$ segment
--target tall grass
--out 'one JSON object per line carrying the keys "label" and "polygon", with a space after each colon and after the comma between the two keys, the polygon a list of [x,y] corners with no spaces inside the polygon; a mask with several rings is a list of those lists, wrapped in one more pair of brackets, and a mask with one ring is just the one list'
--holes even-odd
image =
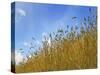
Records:
{"label": "tall grass", "polygon": [[[75,25],[71,27],[68,25],[67,24],[66,29],[60,28],[55,32],[52,32],[49,34],[50,44],[48,44],[48,37],[44,37],[44,39],[46,40],[42,41],[42,47],[38,48],[38,51],[31,53],[32,58],[27,57],[27,59],[28,59],[26,63],[22,62],[21,64],[17,65],[16,66],[16,71],[17,73],[24,72],[32,72],[49,71],[64,70],[81,69],[85,69],[96,68],[97,66],[97,18],[96,14],[95,17],[92,12],[90,8],[89,10],[90,14],[94,16],[91,16],[87,16],[83,18],[82,17],[82,21],[79,27]],[[77,18],[79,17],[74,17],[76,18],[72,18],[72,20]]]}

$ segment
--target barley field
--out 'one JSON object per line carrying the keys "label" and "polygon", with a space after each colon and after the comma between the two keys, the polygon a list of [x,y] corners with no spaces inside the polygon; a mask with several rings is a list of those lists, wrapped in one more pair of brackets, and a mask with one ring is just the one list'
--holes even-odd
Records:
{"label": "barley field", "polygon": [[[60,28],[56,30],[58,31],[49,33],[49,37],[44,36],[44,41],[42,41],[42,47],[39,47],[37,51],[30,53],[31,56],[29,58],[27,55],[27,60],[25,63],[24,60],[20,64],[15,66],[15,72],[17,73],[32,72],[36,72],[53,71],[65,70],[86,69],[97,68],[97,15],[95,15],[95,17],[92,13],[91,9],[89,9],[90,14],[93,15],[94,16],[85,16],[84,18],[80,18],[82,19],[80,26],[72,25],[74,26],[67,25],[65,29],[61,28]],[[71,20],[79,18],[76,16],[71,18],[73,19]],[[49,42],[48,40],[49,38]]]}

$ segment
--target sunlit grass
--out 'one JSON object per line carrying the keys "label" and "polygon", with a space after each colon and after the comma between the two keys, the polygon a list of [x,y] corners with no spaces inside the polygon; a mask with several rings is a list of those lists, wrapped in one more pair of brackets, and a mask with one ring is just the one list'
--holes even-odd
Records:
{"label": "sunlit grass", "polygon": [[[24,72],[34,72],[49,71],[64,70],[81,69],[85,69],[96,68],[97,66],[97,21],[97,17],[91,17],[87,16],[89,17],[85,17],[81,20],[83,20],[82,25],[79,26],[81,27],[74,26],[70,27],[69,24],[66,29],[61,29],[63,28],[58,29],[56,32],[52,32],[49,34],[50,44],[48,44],[48,37],[44,37],[45,41],[42,41],[42,47],[41,47],[37,49],[40,49],[33,53],[31,53],[31,58],[27,57],[28,59],[26,63],[23,63],[23,62],[15,67],[17,73]],[[76,17],[71,20],[78,18]],[[91,12],[91,10],[88,11]],[[90,20],[91,18],[92,20],[92,21]]]}

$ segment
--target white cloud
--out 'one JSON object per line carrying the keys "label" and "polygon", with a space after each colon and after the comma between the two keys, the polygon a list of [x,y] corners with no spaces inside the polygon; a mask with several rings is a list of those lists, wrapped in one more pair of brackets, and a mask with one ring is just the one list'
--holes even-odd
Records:
{"label": "white cloud", "polygon": [[18,14],[20,14],[22,16],[26,16],[26,14],[25,10],[18,8],[17,10]]}
{"label": "white cloud", "polygon": [[47,37],[49,35],[45,32],[42,33],[43,38],[44,36]]}
{"label": "white cloud", "polygon": [[25,42],[22,44],[25,46],[29,46],[29,43]]}
{"label": "white cloud", "polygon": [[27,47],[31,47],[31,44],[28,42],[23,42],[23,45]]}
{"label": "white cloud", "polygon": [[36,41],[36,44],[39,45],[40,45],[40,43],[37,39]]}
{"label": "white cloud", "polygon": [[16,51],[15,52],[15,59],[16,65],[17,65],[22,62],[23,62],[24,57],[20,52]]}
{"label": "white cloud", "polygon": [[17,8],[16,11],[16,15],[15,20],[16,18],[16,23],[20,22],[21,19],[26,16],[26,11],[20,8]]}

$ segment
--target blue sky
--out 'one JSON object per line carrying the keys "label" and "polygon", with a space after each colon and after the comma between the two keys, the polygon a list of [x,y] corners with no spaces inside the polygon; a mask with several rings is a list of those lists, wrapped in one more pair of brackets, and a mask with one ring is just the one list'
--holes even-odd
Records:
{"label": "blue sky", "polygon": [[[55,32],[58,28],[66,28],[67,25],[71,26],[70,27],[74,25],[80,26],[80,22],[83,20],[81,19],[85,17],[83,16],[91,16],[89,12],[89,8],[92,8],[94,12],[95,10],[96,12],[96,7],[92,7],[86,6],[85,7],[81,6],[62,5],[52,4],[44,4],[34,3],[30,3],[16,2],[15,11],[15,50],[20,50],[18,49],[23,48],[25,50],[25,54],[27,54],[29,49],[29,45],[32,40],[32,38],[33,36],[36,40],[35,44],[39,46],[42,40],[43,35],[47,34],[51,32]],[[75,16],[78,18],[74,20],[72,20],[72,16],[73,17]]]}

